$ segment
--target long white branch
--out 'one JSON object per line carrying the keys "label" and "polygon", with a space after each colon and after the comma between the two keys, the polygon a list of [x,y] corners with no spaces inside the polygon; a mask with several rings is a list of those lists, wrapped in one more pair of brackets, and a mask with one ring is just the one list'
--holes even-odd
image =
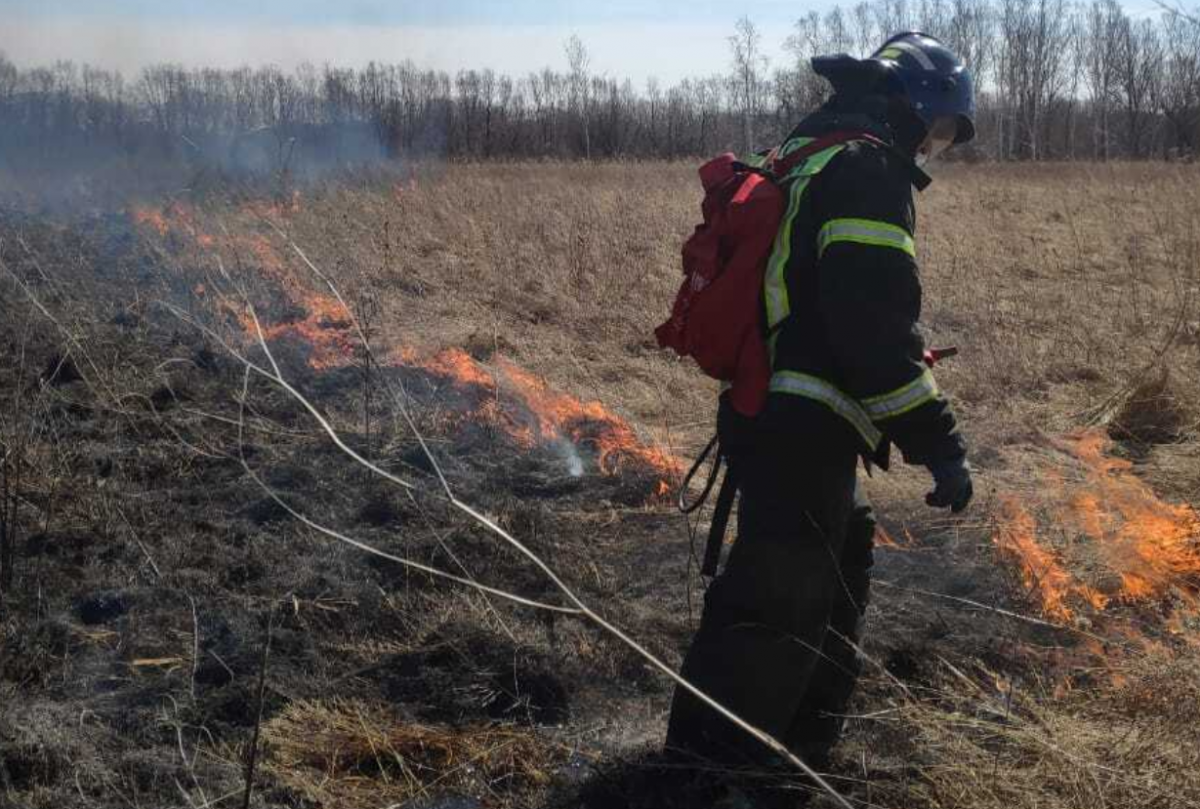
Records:
{"label": "long white branch", "polygon": [[[577,612],[636,653],[649,664],[697,699],[789,762],[806,775],[844,809],[853,809],[852,805],[816,771],[775,738],[746,721],[694,685],[620,629],[587,606],[546,562],[492,519],[461,500],[455,495],[402,401],[396,401],[402,414],[418,439],[426,456],[436,469],[446,494],[452,506],[507,543],[533,564],[563,595],[576,608]],[[243,358],[245,366],[276,383],[313,415],[334,444],[358,464],[400,485],[411,488],[411,484],[399,480],[349,448],[328,421],[322,417],[313,405],[278,373],[273,374]],[[289,238],[289,243],[306,264],[326,283],[345,309],[369,352],[370,346],[352,310],[348,307],[334,284],[300,250]],[[253,316],[258,342],[274,369],[278,369],[257,318]]]}

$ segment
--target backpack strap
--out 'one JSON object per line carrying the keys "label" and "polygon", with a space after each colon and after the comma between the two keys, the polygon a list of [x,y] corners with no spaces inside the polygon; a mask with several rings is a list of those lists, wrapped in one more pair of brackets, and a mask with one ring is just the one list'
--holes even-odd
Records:
{"label": "backpack strap", "polygon": [[822,136],[780,159],[776,158],[777,150],[772,152],[769,158],[770,171],[776,178],[783,179],[798,165],[811,156],[832,146],[855,141],[866,142],[881,148],[889,148],[889,144],[877,137],[861,130],[839,130]]}
{"label": "backpack strap", "polygon": [[767,157],[770,174],[779,179],[783,179],[798,165],[809,157],[831,146],[854,141],[865,142],[889,152],[898,157],[908,171],[913,186],[919,191],[923,191],[931,184],[932,179],[923,169],[916,165],[911,156],[905,154],[893,144],[887,142],[867,132],[859,130],[840,130],[823,136],[787,155],[782,161],[775,162],[779,149],[772,150]]}
{"label": "backpack strap", "polygon": [[733,465],[728,463],[712,518],[701,569],[701,575],[712,578],[718,573],[724,539],[735,499],[738,493],[740,484]]}
{"label": "backpack strap", "polygon": [[[723,543],[735,498],[738,494],[739,484],[733,465],[729,463],[718,433],[708,444],[685,477],[678,496],[677,505],[682,514],[690,515],[702,507],[715,487],[718,477],[724,465],[725,474],[718,492],[718,498],[712,518],[700,572],[703,576],[711,578],[717,576]],[[703,490],[696,500],[690,503],[685,498],[692,481],[714,450],[715,454]]]}

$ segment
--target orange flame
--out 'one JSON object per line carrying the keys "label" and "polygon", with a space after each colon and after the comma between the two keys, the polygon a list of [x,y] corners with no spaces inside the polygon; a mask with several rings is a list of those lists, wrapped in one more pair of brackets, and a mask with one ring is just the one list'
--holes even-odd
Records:
{"label": "orange flame", "polygon": [[1131,601],[1162,598],[1172,593],[1190,603],[1195,603],[1195,592],[1200,585],[1200,516],[1188,505],[1162,502],[1147,484],[1135,475],[1131,462],[1106,455],[1112,443],[1104,434],[1088,433],[1064,439],[1060,444],[1085,464],[1089,490],[1070,500],[1070,509],[1075,525],[1094,542],[1100,557],[1124,581],[1120,597]]}
{"label": "orange flame", "polygon": [[[582,402],[574,397],[554,390],[542,379],[502,357],[497,357],[495,362],[505,389],[519,405],[515,413],[492,399],[477,414],[502,427],[515,442],[526,447],[557,441],[568,441],[574,446],[591,450],[595,454],[598,470],[605,475],[617,475],[627,459],[654,470],[663,477],[657,485],[657,497],[666,497],[671,491],[670,479],[676,478],[682,470],[679,462],[663,449],[642,442],[629,424],[598,402]],[[499,397],[501,386],[496,377],[461,349],[447,349],[420,363],[411,350],[400,352],[403,364],[420,366],[459,385],[480,387]],[[527,413],[534,419],[532,424],[522,423],[522,413]]]}
{"label": "orange flame", "polygon": [[[1111,440],[1101,432],[1085,432],[1055,441],[1056,446],[1080,463],[1083,479],[1067,481],[1055,470],[1047,470],[1042,476],[1048,497],[1042,501],[1043,524],[1011,495],[1004,500],[994,541],[1002,555],[1015,563],[1027,588],[1037,597],[1046,615],[1065,621],[1076,615],[1076,606],[1088,605],[1098,613],[1117,603],[1159,603],[1165,606],[1197,606],[1200,587],[1200,516],[1190,506],[1165,503],[1134,473],[1132,463],[1109,455]],[[1049,547],[1042,536],[1044,527],[1062,538],[1056,547]]]}
{"label": "orange flame", "polygon": [[1040,600],[1043,611],[1047,616],[1065,621],[1073,618],[1076,612],[1070,605],[1076,595],[1097,609],[1103,609],[1107,603],[1103,595],[1078,582],[1056,557],[1039,543],[1037,536],[1037,521],[1013,496],[1007,496],[1001,502],[1001,522],[994,541],[1002,555],[1012,560],[1017,566],[1025,587]]}
{"label": "orange flame", "polygon": [[[495,363],[499,378],[461,349],[450,348],[424,358],[410,347],[392,351],[383,364],[395,367],[418,367],[459,387],[480,390],[486,395],[465,417],[484,421],[502,429],[516,444],[529,448],[550,442],[569,442],[594,454],[600,473],[614,476],[628,460],[659,473],[656,496],[667,497],[682,465],[664,449],[642,442],[630,425],[597,402],[584,402],[550,388],[545,381],[501,357]],[[165,209],[136,208],[131,211],[133,221],[162,237],[172,234],[207,251],[229,250],[244,258],[253,270],[276,284],[286,300],[301,316],[280,323],[260,323],[265,340],[295,339],[307,348],[307,364],[317,372],[349,366],[354,360],[357,345],[350,315],[335,297],[313,291],[301,282],[273,240],[259,233],[225,232],[219,237],[204,232],[197,224],[196,212],[183,204],[173,204]],[[299,195],[295,195],[289,208],[277,203],[248,203],[241,208],[244,218],[278,217],[300,209]],[[219,304],[234,317],[250,341],[257,341],[257,328],[251,314],[228,300]],[[517,407],[506,407],[502,399],[510,394]],[[408,190],[416,190],[416,176],[409,179]]]}
{"label": "orange flame", "polygon": [[280,220],[285,219],[288,215],[297,213],[302,210],[302,196],[300,190],[293,190],[287,199],[279,198],[272,201],[260,200],[251,200],[244,203],[241,209],[242,213],[253,217]]}
{"label": "orange flame", "polygon": [[877,526],[874,541],[876,546],[881,548],[900,549],[903,547],[881,526]]}
{"label": "orange flame", "polygon": [[169,233],[171,229],[170,225],[162,211],[150,208],[136,207],[131,210],[133,220],[140,226],[155,230],[159,236],[165,236]]}
{"label": "orange flame", "polygon": [[578,446],[590,446],[596,453],[601,471],[615,475],[624,459],[629,458],[676,476],[681,470],[677,461],[661,448],[642,445],[628,423],[609,411],[599,401],[585,402],[550,389],[546,382],[503,358],[498,358],[497,364],[537,420],[541,436],[548,440],[566,437]]}

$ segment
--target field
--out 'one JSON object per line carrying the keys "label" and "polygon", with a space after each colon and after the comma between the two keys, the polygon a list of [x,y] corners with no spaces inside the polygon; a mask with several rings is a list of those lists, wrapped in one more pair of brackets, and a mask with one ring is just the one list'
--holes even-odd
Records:
{"label": "field", "polygon": [[[698,218],[698,186],[690,164],[423,165],[300,188],[207,188],[109,210],[0,209],[0,497],[0,807],[242,806],[252,771],[250,805],[278,807],[649,807],[689,805],[687,797],[654,795],[652,784],[673,684],[641,654],[596,625],[608,620],[675,669],[697,622],[703,585],[692,561],[692,526],[670,505],[680,474],[711,434],[716,386],[653,343],[679,281],[678,246]],[[899,809],[1200,806],[1200,349],[1200,167],[1182,164],[945,165],[919,203],[919,244],[929,341],[962,349],[938,371],[971,441],[980,496],[961,520],[924,508],[925,471],[900,469],[867,482],[881,517],[864,678],[829,782],[854,805]],[[584,614],[529,556],[540,559],[590,610]]]}

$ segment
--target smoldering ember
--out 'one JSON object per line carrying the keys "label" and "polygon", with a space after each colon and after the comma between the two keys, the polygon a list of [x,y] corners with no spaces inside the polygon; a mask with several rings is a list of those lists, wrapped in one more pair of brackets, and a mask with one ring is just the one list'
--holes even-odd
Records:
{"label": "smoldering ember", "polygon": [[[772,24],[773,4],[752,4],[712,55],[713,77],[642,89],[597,69],[586,26],[562,44],[562,64],[514,76],[466,68],[453,76],[398,58],[395,66],[214,69],[150,65],[137,76],[66,63],[0,63],[0,806],[507,809],[859,806],[899,809],[1200,806],[1200,174],[1200,26],[1186,8],[1145,12],[1113,2],[870,2]],[[500,26],[487,12],[450,2],[438,25]],[[21,25],[69,25],[62,20],[22,8]],[[200,25],[194,11],[162,10],[160,19]],[[712,12],[660,4],[682,22]],[[661,24],[626,9],[619,25]],[[539,21],[551,32],[570,2]]]}

